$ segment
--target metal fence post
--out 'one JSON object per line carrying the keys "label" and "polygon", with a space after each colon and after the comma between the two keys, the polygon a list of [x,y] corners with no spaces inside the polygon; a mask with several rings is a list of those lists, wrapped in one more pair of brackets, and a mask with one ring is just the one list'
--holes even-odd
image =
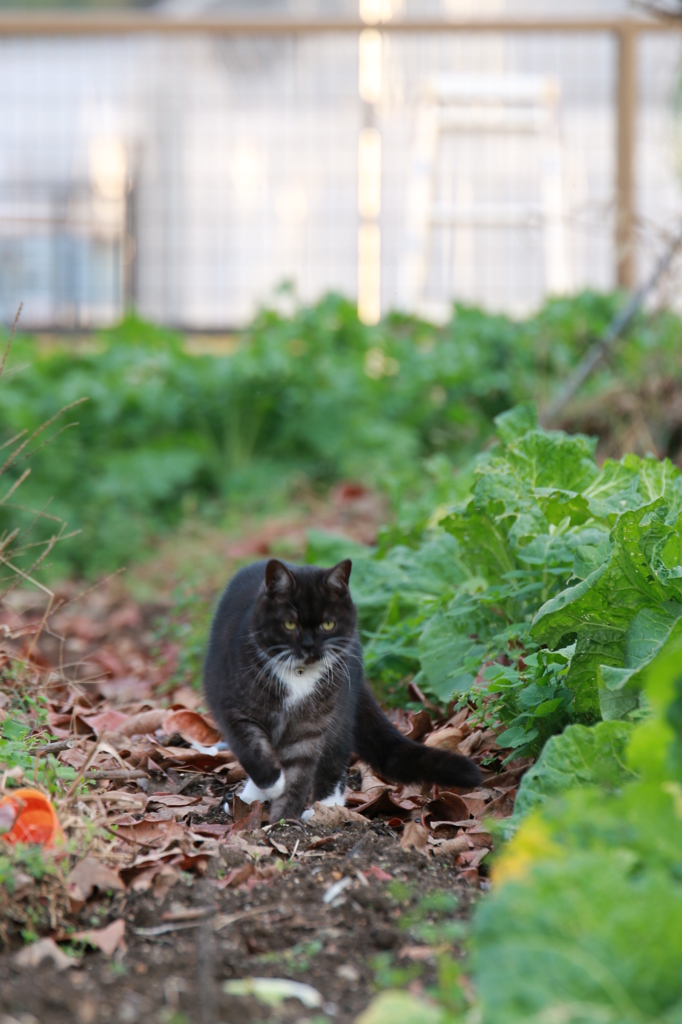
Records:
{"label": "metal fence post", "polygon": [[636,269],[635,232],[635,125],[637,94],[637,49],[638,33],[636,28],[631,22],[623,22],[618,26],[617,35],[618,54],[616,172],[616,227],[615,236],[616,258],[616,277],[618,286],[631,291],[635,286]]}

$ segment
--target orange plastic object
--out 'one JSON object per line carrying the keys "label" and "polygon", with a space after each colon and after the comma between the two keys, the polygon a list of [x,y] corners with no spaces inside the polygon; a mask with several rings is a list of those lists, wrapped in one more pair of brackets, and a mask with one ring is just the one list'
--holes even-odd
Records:
{"label": "orange plastic object", "polygon": [[54,806],[49,798],[38,790],[31,788],[15,789],[0,799],[0,821],[4,816],[1,812],[9,808],[14,817],[10,830],[0,833],[0,838],[10,843],[23,843],[38,844],[50,849],[57,842],[63,841],[64,837]]}

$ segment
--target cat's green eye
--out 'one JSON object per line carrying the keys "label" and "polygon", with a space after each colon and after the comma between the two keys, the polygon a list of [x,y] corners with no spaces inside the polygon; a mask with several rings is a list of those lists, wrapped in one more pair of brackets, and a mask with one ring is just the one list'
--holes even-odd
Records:
{"label": "cat's green eye", "polygon": [[325,631],[329,631],[333,630],[335,626],[335,622],[332,620],[326,620],[321,623],[321,628]]}
{"label": "cat's green eye", "polygon": [[283,623],[285,629],[289,631],[294,631],[297,627],[296,622],[288,620]]}

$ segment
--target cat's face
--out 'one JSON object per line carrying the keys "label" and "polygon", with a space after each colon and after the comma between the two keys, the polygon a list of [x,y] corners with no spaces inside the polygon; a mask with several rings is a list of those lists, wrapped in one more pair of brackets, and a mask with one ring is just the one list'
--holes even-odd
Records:
{"label": "cat's face", "polygon": [[326,661],[342,654],[345,645],[353,634],[356,622],[356,610],[350,595],[348,584],[352,562],[347,559],[331,569],[323,569],[311,566],[293,567],[273,559],[267,563],[264,586],[254,609],[253,632],[259,646],[270,658],[277,658],[279,664],[295,670]]}

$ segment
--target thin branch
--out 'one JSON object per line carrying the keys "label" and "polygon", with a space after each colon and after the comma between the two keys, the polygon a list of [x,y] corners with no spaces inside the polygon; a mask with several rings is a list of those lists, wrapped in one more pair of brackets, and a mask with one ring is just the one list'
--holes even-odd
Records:
{"label": "thin branch", "polygon": [[31,529],[39,519],[47,519],[60,524],[64,523],[61,517],[49,514],[44,510],[38,510],[34,508],[13,503],[12,503],[7,506],[9,508],[31,513],[36,516],[36,519],[30,528]]}
{"label": "thin branch", "polygon": [[16,538],[20,532],[20,528],[15,528],[15,529],[5,537],[4,537],[0,543],[0,552],[5,550]]}
{"label": "thin branch", "polygon": [[36,559],[27,572],[22,570],[0,554],[0,561],[17,574],[16,581],[4,591],[0,598],[5,599],[18,585],[20,577],[34,585],[49,596],[53,602],[54,596],[53,591],[46,587],[38,581],[34,579],[31,575],[34,571],[44,560],[58,541],[62,539],[63,529],[57,536],[53,535],[46,543],[45,551]]}
{"label": "thin branch", "polygon": [[[43,510],[23,509],[26,511],[31,511],[34,515],[34,520],[24,531],[24,535],[28,535],[42,518],[47,518],[57,522],[62,527],[62,532],[66,525],[62,519],[57,517],[51,517],[45,510],[53,500],[50,496]],[[16,553],[28,549],[29,547],[43,544],[45,542],[32,542],[32,544],[22,544],[21,548],[15,549]],[[13,508],[18,506],[11,505],[7,507]]]}
{"label": "thin branch", "polygon": [[603,335],[593,344],[568,378],[556,397],[543,412],[540,417],[541,424],[546,427],[556,420],[565,407],[575,396],[585,382],[610,352],[623,332],[629,325],[646,299],[669,270],[673,260],[682,247],[682,231],[673,239],[648,280],[632,295],[626,304],[617,314]]}
{"label": "thin branch", "polygon": [[49,617],[56,597],[52,591],[50,594],[49,600],[41,621],[32,639],[26,652],[26,656],[29,660],[33,657],[33,652]]}
{"label": "thin branch", "polygon": [[71,598],[60,605],[60,609],[78,602],[94,591],[107,583],[122,573],[126,571],[126,567],[122,567],[109,575],[98,581],[90,587],[75,597]]}
{"label": "thin branch", "polygon": [[142,769],[106,769],[88,772],[84,775],[85,781],[114,780],[125,781],[145,778],[149,778],[149,773]]}
{"label": "thin branch", "polygon": [[[14,549],[14,554],[21,554],[36,547],[40,547],[51,542],[48,540],[42,540],[24,544],[18,548]],[[58,539],[62,541],[75,537],[81,534],[82,530],[78,529],[66,534],[60,533]],[[45,515],[44,518],[50,519],[58,523],[62,524],[65,529],[67,523],[57,517]],[[10,506],[14,508],[19,506]]]}
{"label": "thin branch", "polygon": [[84,775],[91,765],[103,744],[107,733],[103,732],[98,739],[89,755],[84,763],[78,771],[72,783],[64,797],[59,803],[60,810],[63,810],[71,799],[82,780]]}
{"label": "thin branch", "polygon": [[0,476],[15,462],[19,455],[33,439],[54,423],[61,415],[73,408],[87,401],[88,397],[83,397],[63,407],[49,419],[31,433],[22,443],[8,458],[0,469]]}
{"label": "thin branch", "polygon": [[4,351],[0,364],[0,376],[2,376],[8,355],[12,345],[18,323],[23,307],[23,301],[19,306],[11,329],[10,336]]}
{"label": "thin branch", "polygon": [[[0,555],[0,561],[23,579],[28,582],[34,585],[49,596],[50,598],[54,598],[53,592],[38,581],[32,578],[30,574],[22,570],[11,562]],[[39,563],[52,547],[57,538],[52,537],[51,541],[48,549],[40,559],[31,567],[31,572]],[[14,587],[10,587],[2,596],[5,597]]]}
{"label": "thin branch", "polygon": [[45,440],[36,448],[24,454],[15,464],[16,466],[21,462],[31,458],[39,451],[47,445],[51,443],[54,439],[67,430],[80,425],[80,421],[75,421],[61,427],[58,431]]}
{"label": "thin branch", "polygon": [[17,441],[27,433],[27,429],[23,429],[11,438],[9,439],[0,446],[0,450],[3,450],[11,445]]}
{"label": "thin branch", "polygon": [[3,505],[7,499],[11,496],[30,474],[31,469],[27,468],[23,473],[12,485],[8,491],[0,501],[0,505]]}

